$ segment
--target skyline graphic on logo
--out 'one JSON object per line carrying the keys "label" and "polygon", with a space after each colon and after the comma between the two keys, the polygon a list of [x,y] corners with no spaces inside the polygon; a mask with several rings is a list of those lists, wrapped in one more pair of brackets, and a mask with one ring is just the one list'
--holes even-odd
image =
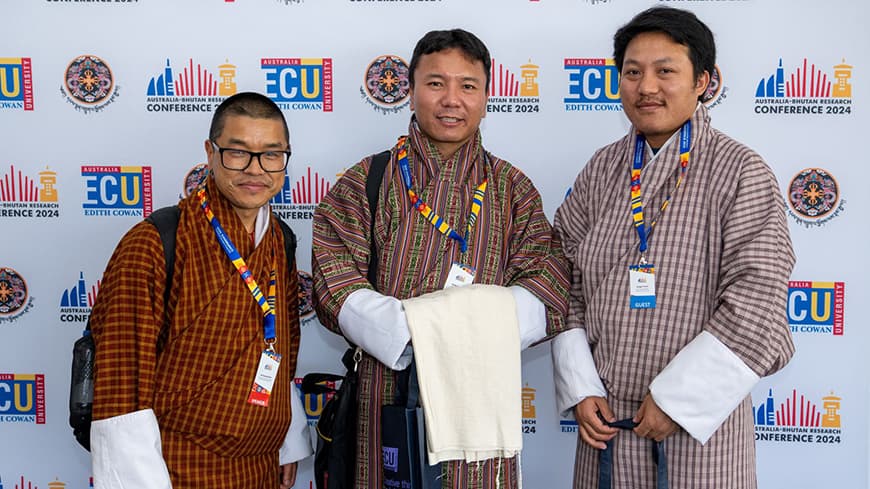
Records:
{"label": "skyline graphic on logo", "polygon": [[45,379],[43,374],[18,374],[0,373],[0,422],[45,424],[46,420],[45,401]]}
{"label": "skyline graphic on logo", "polygon": [[771,388],[768,392],[768,396],[760,406],[753,406],[754,417],[756,426],[798,427],[821,428],[841,428],[841,417],[839,412],[841,408],[842,399],[832,393],[822,398],[822,409],[803,394],[799,395],[796,389],[792,389],[791,395],[777,405]]}
{"label": "skyline graphic on logo", "polygon": [[266,80],[265,91],[267,96],[275,102],[280,108],[290,110],[321,110],[325,112],[333,112],[333,70],[331,58],[261,58],[261,68],[265,73]]}
{"label": "skyline graphic on logo", "polygon": [[312,172],[312,167],[308,166],[305,173],[296,180],[295,183],[291,183],[290,175],[285,170],[284,182],[281,190],[272,198],[271,203],[280,205],[307,204],[318,204],[327,193],[331,187],[331,182],[316,171]]}
{"label": "skyline graphic on logo", "polygon": [[331,185],[330,181],[315,171],[309,166],[304,174],[291,184],[290,176],[286,171],[282,188],[272,199],[271,202],[274,213],[284,220],[311,220],[316,207],[329,190]]}
{"label": "skyline graphic on logo", "polygon": [[489,94],[486,107],[486,113],[530,114],[540,112],[539,86],[538,81],[539,65],[533,63],[530,58],[526,63],[521,65],[519,75],[492,57],[490,79],[488,88]]}
{"label": "skyline graphic on logo", "polygon": [[236,66],[227,62],[218,66],[218,77],[209,71],[199,63],[194,64],[193,58],[189,58],[188,62],[177,76],[175,75],[169,58],[167,58],[163,73],[150,79],[146,96],[164,96],[168,97],[179,96],[229,96],[235,94],[237,89],[235,81],[236,71]]}
{"label": "skyline graphic on logo", "polygon": [[841,337],[844,333],[844,319],[845,289],[844,282],[794,281],[789,281],[788,286],[787,316],[792,333],[823,333]]}
{"label": "skyline graphic on logo", "polygon": [[491,64],[491,71],[489,91],[490,97],[539,97],[539,87],[537,80],[539,69],[539,65],[533,64],[530,59],[527,63],[520,66],[520,75],[517,76],[502,64],[497,62],[493,57]]}
{"label": "skyline graphic on logo", "polygon": [[82,204],[85,216],[124,216],[147,217],[152,211],[152,175],[150,166],[81,166],[81,172],[86,188],[86,197]]}
{"label": "skyline graphic on logo", "polygon": [[846,116],[852,114],[852,85],[851,80],[853,66],[846,63],[844,58],[840,64],[831,65],[833,72],[825,71],[826,66],[811,63],[807,57],[788,73],[783,63],[783,58],[779,58],[777,66],[771,75],[759,80],[755,91],[754,114],[790,114],[814,117],[820,115],[839,115]]}
{"label": "skyline graphic on logo", "polygon": [[34,111],[32,68],[31,57],[8,58],[0,57],[0,109],[22,109],[26,111]]}
{"label": "skyline graphic on logo", "polygon": [[9,171],[0,177],[0,202],[58,202],[58,196],[55,187],[57,180],[57,173],[46,169],[38,173],[39,186],[30,176],[24,175],[21,170],[16,171],[14,165],[10,165]]}
{"label": "skyline graphic on logo", "polygon": [[[13,489],[38,489],[38,486],[29,480],[25,480],[25,476],[21,475],[20,480],[16,482]],[[0,478],[0,489],[3,489],[2,478]],[[26,486],[25,484],[26,481]]]}
{"label": "skyline graphic on logo", "polygon": [[828,74],[817,67],[815,63],[809,63],[807,58],[786,77],[781,57],[775,72],[766,79],[761,79],[757,86],[755,96],[761,98],[852,98],[850,78],[851,78],[853,66],[844,62],[833,66],[833,76],[829,78]]}
{"label": "skyline graphic on logo", "polygon": [[63,292],[60,302],[60,307],[78,307],[82,308],[87,307],[93,307],[101,282],[100,279],[88,289],[84,279],[83,272],[80,272],[80,276],[76,284]]}

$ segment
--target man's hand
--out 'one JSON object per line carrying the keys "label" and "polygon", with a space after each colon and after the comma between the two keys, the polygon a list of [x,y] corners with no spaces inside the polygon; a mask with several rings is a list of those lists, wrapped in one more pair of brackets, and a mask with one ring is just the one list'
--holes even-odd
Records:
{"label": "man's hand", "polygon": [[295,483],[297,470],[297,462],[293,462],[281,466],[280,474],[281,478],[280,489],[289,489],[293,487]]}
{"label": "man's hand", "polygon": [[672,419],[657,406],[650,394],[647,394],[633,420],[639,425],[634,428],[634,433],[641,437],[661,441],[675,433],[679,427]]}
{"label": "man's hand", "polygon": [[579,432],[582,440],[593,448],[602,449],[606,449],[606,442],[613,438],[617,434],[618,430],[607,426],[600,420],[599,415],[609,422],[615,421],[614,415],[605,398],[595,396],[591,396],[584,399],[574,407],[574,411],[575,417],[578,423]]}

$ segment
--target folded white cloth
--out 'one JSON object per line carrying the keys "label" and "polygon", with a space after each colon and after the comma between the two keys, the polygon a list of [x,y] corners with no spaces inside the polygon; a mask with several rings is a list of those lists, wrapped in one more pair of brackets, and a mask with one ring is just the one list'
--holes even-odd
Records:
{"label": "folded white cloth", "polygon": [[513,457],[522,450],[521,374],[520,339],[513,293],[506,287],[480,284],[451,288],[402,301],[408,321],[416,362],[427,433],[429,462],[433,464],[447,460],[464,460],[472,462],[498,457]]}

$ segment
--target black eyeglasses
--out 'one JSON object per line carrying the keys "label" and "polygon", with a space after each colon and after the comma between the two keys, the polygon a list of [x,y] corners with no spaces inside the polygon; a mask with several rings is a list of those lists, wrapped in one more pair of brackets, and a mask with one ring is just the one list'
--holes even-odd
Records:
{"label": "black eyeglasses", "polygon": [[219,152],[221,163],[224,168],[235,171],[244,171],[249,167],[254,157],[256,157],[260,166],[264,171],[273,173],[282,172],[286,169],[291,155],[291,150],[273,150],[261,152],[253,152],[241,149],[231,148],[223,148],[217,145],[216,141],[210,140],[215,149]]}

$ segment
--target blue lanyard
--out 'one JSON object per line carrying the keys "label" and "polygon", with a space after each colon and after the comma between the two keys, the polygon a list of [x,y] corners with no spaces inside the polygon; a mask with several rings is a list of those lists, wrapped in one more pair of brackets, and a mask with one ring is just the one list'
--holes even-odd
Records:
{"label": "blue lanyard", "polygon": [[[484,178],[483,182],[476,188],[472,198],[471,210],[468,218],[464,237],[451,227],[436,213],[430,207],[416,192],[413,187],[413,181],[408,158],[409,151],[406,142],[407,136],[401,136],[397,144],[397,156],[400,167],[402,178],[412,204],[438,231],[459,243],[461,253],[466,253],[471,232],[475,224],[481,209],[489,178]],[[488,157],[483,149],[484,171],[488,173]]]}
{"label": "blue lanyard", "polygon": [[276,277],[274,253],[269,285],[269,293],[268,300],[263,294],[252,274],[235,246],[210,208],[204,189],[200,188],[197,194],[206,217],[211,225],[222,248],[230,260],[236,267],[244,283],[263,312],[264,339],[270,350],[274,351],[274,345],[276,341],[275,299],[276,295]]}
{"label": "blue lanyard", "polygon": [[[645,137],[638,132],[636,139],[630,184],[631,194],[631,211],[634,225],[640,241],[639,249],[642,256],[642,262],[646,263],[644,255],[648,248],[648,238],[657,221],[653,221],[647,227],[644,218],[641,185],[641,170],[643,166],[645,147]],[[679,143],[681,170],[674,189],[667,197],[661,205],[659,220],[670,203],[672,197],[683,181],[688,167],[691,139],[691,120],[684,123],[680,130]]]}

